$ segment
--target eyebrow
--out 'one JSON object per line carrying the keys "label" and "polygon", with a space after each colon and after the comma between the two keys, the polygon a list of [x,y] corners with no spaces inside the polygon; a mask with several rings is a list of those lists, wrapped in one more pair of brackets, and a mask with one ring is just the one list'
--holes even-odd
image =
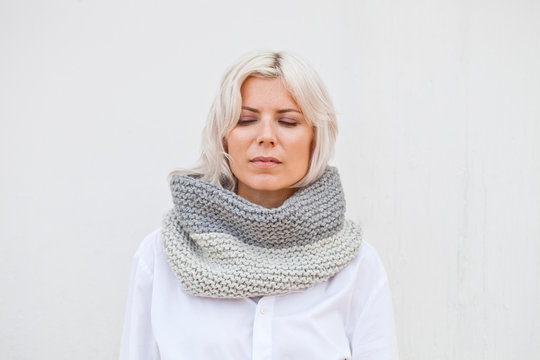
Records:
{"label": "eyebrow", "polygon": [[[291,109],[293,108],[289,109],[281,109],[276,112],[282,114],[280,113],[295,112],[301,114],[301,112],[295,109]],[[248,107],[246,106],[242,106],[242,109],[250,111],[256,113],[260,113],[260,111],[254,108]]]}

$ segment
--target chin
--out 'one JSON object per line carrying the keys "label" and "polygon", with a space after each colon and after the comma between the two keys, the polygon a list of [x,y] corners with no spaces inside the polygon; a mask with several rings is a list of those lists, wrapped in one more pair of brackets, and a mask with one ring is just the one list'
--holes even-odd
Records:
{"label": "chin", "polygon": [[252,189],[258,191],[275,191],[282,190],[286,188],[288,188],[288,186],[284,185],[269,183],[257,183],[252,185],[248,184],[247,185]]}
{"label": "chin", "polygon": [[289,182],[274,178],[268,175],[262,176],[258,176],[254,176],[254,178],[251,178],[250,181],[244,182],[243,181],[244,185],[256,191],[275,191],[284,190],[294,183],[289,183]]}

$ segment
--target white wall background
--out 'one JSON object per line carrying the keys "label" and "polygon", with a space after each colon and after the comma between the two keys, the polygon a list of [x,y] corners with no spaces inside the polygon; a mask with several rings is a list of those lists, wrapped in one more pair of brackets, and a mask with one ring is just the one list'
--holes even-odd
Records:
{"label": "white wall background", "polygon": [[172,168],[191,165],[198,156],[200,131],[222,71],[238,55],[255,48],[290,49],[310,59],[326,81],[339,111],[340,133],[334,164],[339,167],[347,196],[349,216],[363,224],[367,240],[377,247],[387,268],[393,292],[401,359],[540,359],[540,2],[523,0],[399,1],[392,0],[306,1],[70,1],[0,1],[0,349],[2,359],[115,359],[118,353],[131,258],[142,237],[160,225],[161,217],[171,205],[166,178]]}

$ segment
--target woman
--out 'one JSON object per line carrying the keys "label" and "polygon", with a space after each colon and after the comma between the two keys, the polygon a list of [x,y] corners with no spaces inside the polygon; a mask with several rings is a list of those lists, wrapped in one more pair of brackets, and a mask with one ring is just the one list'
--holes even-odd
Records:
{"label": "woman", "polygon": [[225,74],[209,115],[203,136],[203,150],[200,163],[196,169],[172,174],[171,185],[174,208],[166,214],[161,228],[153,232],[143,242],[134,257],[120,359],[397,359],[391,301],[385,271],[374,249],[361,238],[360,227],[344,218],[345,202],[337,170],[327,165],[333,150],[337,129],[334,110],[326,90],[315,71],[302,60],[288,53],[254,52],[239,59]]}

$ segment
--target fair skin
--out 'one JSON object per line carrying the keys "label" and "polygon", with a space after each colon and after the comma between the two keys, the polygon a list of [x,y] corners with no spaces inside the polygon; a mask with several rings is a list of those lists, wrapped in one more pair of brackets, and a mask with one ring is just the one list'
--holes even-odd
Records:
{"label": "fair skin", "polygon": [[228,153],[231,157],[230,164],[231,170],[238,181],[237,194],[251,202],[267,208],[277,208],[297,190],[289,186],[299,181],[308,172],[311,147],[313,136],[313,129],[280,79],[266,79],[255,77],[248,77],[241,87],[242,107],[240,118],[237,124],[226,137],[226,145]]}

